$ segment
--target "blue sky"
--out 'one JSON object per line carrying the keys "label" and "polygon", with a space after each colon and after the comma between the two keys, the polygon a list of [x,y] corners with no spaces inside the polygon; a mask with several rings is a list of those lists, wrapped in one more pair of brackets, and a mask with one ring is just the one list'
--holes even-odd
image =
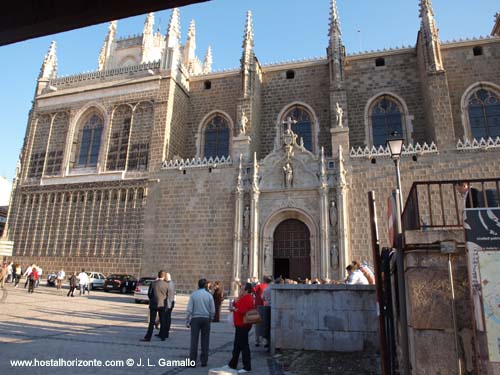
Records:
{"label": "blue sky", "polygon": [[[330,0],[213,0],[205,3],[180,8],[182,40],[184,41],[190,20],[194,19],[196,23],[197,53],[202,60],[209,44],[212,48],[215,70],[239,67],[246,11],[252,10],[254,23],[256,56],[262,64],[326,55],[328,24]],[[43,59],[52,40],[57,41],[58,75],[68,75],[95,70],[100,49],[107,30],[107,23],[0,47],[0,56],[3,86],[0,92],[0,100],[3,115],[0,124],[0,175],[12,180],[25,133],[28,115],[33,98],[36,81]],[[380,49],[415,44],[420,22],[418,15],[418,0],[337,0],[344,43],[348,53],[364,50]],[[432,0],[441,40],[445,41],[462,37],[477,37],[489,34],[493,26],[494,14],[500,11],[498,0],[480,0],[473,2],[469,0]],[[117,32],[118,37],[142,33],[145,15],[119,20]],[[155,25],[160,24],[161,32],[165,33],[171,10],[155,13]]]}

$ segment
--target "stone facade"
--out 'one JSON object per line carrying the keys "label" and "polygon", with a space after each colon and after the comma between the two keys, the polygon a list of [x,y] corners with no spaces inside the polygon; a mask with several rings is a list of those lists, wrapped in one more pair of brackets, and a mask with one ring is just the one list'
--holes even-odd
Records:
{"label": "stone facade", "polygon": [[[69,271],[83,267],[105,272],[132,272],[137,276],[149,276],[162,267],[171,271],[181,290],[191,290],[200,276],[223,280],[228,289],[235,280],[277,272],[278,251],[307,251],[309,264],[301,277],[343,279],[345,267],[352,258],[371,259],[368,225],[367,191],[374,190],[382,208],[395,183],[393,163],[375,141],[373,111],[384,97],[396,105],[407,150],[402,160],[403,194],[408,194],[412,181],[440,179],[464,179],[499,176],[497,139],[462,148],[465,139],[473,142],[467,107],[470,96],[482,88],[500,97],[500,40],[497,33],[488,38],[440,43],[429,0],[421,3],[422,22],[415,46],[346,56],[341,38],[339,16],[332,0],[326,58],[261,66],[255,56],[251,13],[247,14],[240,69],[211,73],[211,53],[207,53],[204,65],[196,55],[194,23],[190,28],[189,41],[180,45],[179,12],[174,10],[165,36],[152,32],[153,15],[148,15],[142,36],[116,40],[116,23],[111,24],[100,53],[97,72],[57,78],[56,46],[52,44],[42,66],[24,140],[5,237],[14,242],[14,257],[24,263],[35,261],[46,269],[64,267]],[[228,135],[224,158],[207,155],[209,122],[216,117],[224,120]],[[302,223],[308,240],[293,243],[294,250],[287,250],[286,239],[276,239],[281,223],[293,221]],[[378,211],[381,234],[387,232],[384,209]]]}

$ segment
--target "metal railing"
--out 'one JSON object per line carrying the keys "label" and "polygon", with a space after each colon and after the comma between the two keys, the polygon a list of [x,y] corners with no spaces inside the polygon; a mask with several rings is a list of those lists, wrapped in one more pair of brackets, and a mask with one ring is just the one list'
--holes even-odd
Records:
{"label": "metal railing", "polygon": [[414,182],[406,200],[402,217],[403,230],[418,230],[432,228],[453,228],[462,227],[463,223],[463,208],[492,207],[499,207],[500,185],[500,177],[496,178],[463,180],[425,181]]}

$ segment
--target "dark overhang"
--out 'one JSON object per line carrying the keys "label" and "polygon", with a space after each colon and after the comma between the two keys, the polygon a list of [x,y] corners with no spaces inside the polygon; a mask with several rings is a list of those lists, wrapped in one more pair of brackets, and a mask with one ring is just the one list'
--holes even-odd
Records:
{"label": "dark overhang", "polygon": [[8,0],[3,3],[0,15],[0,45],[5,45],[29,39],[79,28],[114,20],[166,9],[184,6],[190,4],[204,2],[209,0],[22,0],[18,2],[14,0]]}

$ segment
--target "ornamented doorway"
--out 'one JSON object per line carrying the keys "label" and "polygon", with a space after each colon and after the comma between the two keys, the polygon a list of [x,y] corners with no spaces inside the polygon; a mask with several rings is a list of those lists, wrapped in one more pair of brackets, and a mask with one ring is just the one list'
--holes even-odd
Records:
{"label": "ornamented doorway", "polygon": [[281,222],[275,229],[273,239],[273,273],[274,277],[290,278],[295,280],[299,279],[311,278],[311,253],[310,232],[306,224],[299,220],[295,219],[288,219]]}

